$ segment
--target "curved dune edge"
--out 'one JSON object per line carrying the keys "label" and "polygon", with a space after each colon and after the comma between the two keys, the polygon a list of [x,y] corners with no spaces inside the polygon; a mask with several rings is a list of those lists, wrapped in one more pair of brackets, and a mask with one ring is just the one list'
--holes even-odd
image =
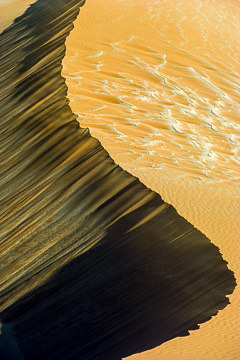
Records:
{"label": "curved dune edge", "polygon": [[163,201],[160,196],[149,190],[136,179],[114,164],[98,141],[91,137],[87,131],[80,128],[66,100],[66,87],[61,75],[61,63],[65,49],[64,43],[83,1],[56,1],[49,6],[48,0],[40,0],[1,35],[1,87],[4,91],[2,95],[1,136],[1,268],[1,299],[2,319],[6,322],[11,321],[20,349],[26,359],[55,358],[107,359],[113,360],[149,349],[176,336],[187,335],[189,329],[196,329],[198,324],[207,320],[228,304],[227,294],[231,293],[236,285],[233,273],[229,271],[218,250],[204,235],[179,215],[173,207]]}
{"label": "curved dune edge", "polygon": [[213,0],[190,1],[146,0],[120,0],[89,0],[84,7],[83,15],[76,19],[73,30],[66,42],[66,54],[63,60],[63,75],[66,79],[71,108],[78,117],[81,127],[89,127],[91,135],[97,138],[118,165],[143,181],[143,175],[150,171],[155,176],[144,176],[145,185],[160,193],[159,178],[163,176],[186,178],[193,181],[214,183],[218,182],[220,186],[239,188],[239,141],[240,137],[239,118],[240,111],[239,100],[239,86],[240,72],[238,53],[240,45],[238,28],[240,12],[240,6],[230,0],[226,3]]}
{"label": "curved dune edge", "polygon": [[[74,23],[74,28],[67,40],[62,73],[66,80],[70,105],[74,113],[79,115],[78,120],[81,126],[89,127],[91,135],[97,138],[117,164],[135,176],[150,189],[159,193],[165,201],[173,205],[180,214],[211,239],[219,248],[239,282],[240,277],[239,238],[240,207],[238,146],[231,141],[239,137],[237,112],[239,107],[237,84],[239,80],[239,36],[237,31],[240,13],[239,4],[234,1],[224,2],[207,1],[195,2],[166,1],[156,2],[136,0],[129,2],[125,1],[91,0],[86,3],[81,14]],[[208,360],[224,358],[239,360],[239,346],[240,290],[239,285],[230,297],[231,305],[212,320],[202,325],[200,331],[194,331],[191,337],[174,339],[151,351],[133,356],[134,359],[173,360]],[[191,88],[193,96],[186,97],[183,78],[177,83],[180,71],[189,79],[193,80]],[[218,93],[217,102],[213,92],[206,86],[206,73]],[[197,94],[208,99],[202,107],[197,100]],[[172,84],[177,91],[176,84],[184,91],[175,94],[170,91]],[[158,26],[159,39],[151,29]],[[202,82],[195,78],[194,74],[203,75]],[[149,24],[149,7],[154,21]],[[157,69],[162,77],[152,76]],[[165,66],[156,67],[164,58]],[[182,28],[185,39],[177,32]],[[166,112],[170,108],[172,112],[172,117]],[[188,106],[193,99],[194,107]],[[204,31],[199,31],[199,22]],[[162,84],[163,76],[167,82]],[[148,11],[145,17],[144,7]],[[179,45],[184,40],[183,48]],[[228,85],[223,85],[228,78]],[[189,66],[194,67],[188,72]],[[173,97],[175,104],[170,101]],[[199,10],[193,13],[194,8]]]}

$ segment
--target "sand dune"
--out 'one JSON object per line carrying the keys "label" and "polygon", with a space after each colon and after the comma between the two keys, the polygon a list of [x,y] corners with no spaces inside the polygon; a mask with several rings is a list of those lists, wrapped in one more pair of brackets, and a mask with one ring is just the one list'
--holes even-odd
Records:
{"label": "sand dune", "polygon": [[[239,183],[239,141],[240,137],[239,118],[240,114],[239,99],[239,34],[237,26],[240,15],[240,8],[233,2],[206,2],[156,1],[107,1],[92,1],[86,3],[83,14],[75,23],[75,28],[67,40],[67,52],[63,64],[64,68],[63,75],[66,77],[71,108],[78,115],[81,126],[90,128],[91,134],[100,140],[102,144],[118,164],[141,179],[145,171],[152,167],[156,169],[155,176],[172,173],[195,180],[212,181],[226,180],[231,183]],[[153,188],[150,178],[147,185]],[[158,193],[160,188],[154,188]]]}
{"label": "sand dune", "polygon": [[[174,205],[178,212],[209,237],[219,248],[238,278],[240,278],[239,257],[239,220],[240,208],[239,175],[239,141],[240,137],[239,118],[239,80],[240,76],[239,53],[240,9],[237,1],[130,1],[92,1],[86,3],[82,13],[75,22],[73,30],[67,40],[67,51],[63,63],[63,74],[66,78],[71,109],[78,114],[81,126],[89,128],[92,135],[99,139],[115,161],[149,187],[162,195],[164,200]],[[238,359],[239,307],[240,292],[239,287],[231,297],[232,304],[213,320],[201,326],[201,330],[193,333],[191,337],[173,340],[150,352],[132,357],[138,359],[226,359]]]}
{"label": "sand dune", "polygon": [[[10,322],[22,354],[27,359],[79,358],[84,359],[119,360],[132,354],[150,349],[175,337],[188,335],[189,330],[197,329],[199,324],[208,320],[228,304],[227,296],[235,288],[235,281],[217,247],[204,235],[176,212],[172,206],[162,200],[161,196],[148,189],[134,177],[115,164],[97,140],[78,125],[66,99],[67,89],[61,74],[61,64],[65,51],[64,43],[83,1],[54,1],[40,0],[1,35],[1,141],[1,176],[1,317],[6,323]],[[192,207],[192,200],[183,193],[180,201],[187,210]],[[103,95],[103,99],[114,104],[119,100]],[[157,352],[147,356],[159,357]],[[228,308],[235,309],[234,301]],[[193,194],[199,193],[193,189]]]}

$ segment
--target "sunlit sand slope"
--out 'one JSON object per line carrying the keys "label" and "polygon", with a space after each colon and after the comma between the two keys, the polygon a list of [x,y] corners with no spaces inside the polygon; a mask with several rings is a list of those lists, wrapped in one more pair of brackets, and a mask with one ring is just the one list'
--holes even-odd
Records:
{"label": "sunlit sand slope", "polygon": [[[240,104],[239,92],[240,74],[239,56],[240,42],[240,2],[233,0],[226,1],[134,0],[88,0],[74,25],[74,29],[68,38],[66,56],[63,61],[63,74],[66,78],[71,109],[80,116],[78,120],[81,126],[89,128],[91,134],[99,139],[104,147],[118,164],[137,177],[150,188],[161,194],[164,200],[174,205],[177,211],[208,236],[219,248],[240,282],[240,231],[239,150],[240,130],[239,126]],[[220,359],[239,360],[239,349],[240,287],[231,295],[231,305],[211,321],[201,326],[200,331],[194,331],[191,337],[173,340],[146,354],[135,355],[134,359],[175,360],[205,360]]]}
{"label": "sunlit sand slope", "polygon": [[[240,47],[240,6],[231,1],[167,1],[137,0],[129,1],[91,0],[86,3],[83,15],[75,23],[75,27],[67,42],[67,50],[63,65],[63,76],[66,77],[71,108],[78,114],[81,126],[90,128],[92,135],[97,137],[117,163],[140,178],[148,168],[154,168],[156,176],[174,173],[188,176],[193,179],[210,180],[226,180],[239,183],[240,127],[240,95],[239,91],[240,79],[239,51]],[[154,187],[149,178],[148,186]]]}
{"label": "sunlit sand slope", "polygon": [[174,208],[114,163],[98,141],[90,136],[87,130],[81,129],[66,100],[67,89],[61,74],[61,62],[65,52],[64,42],[83,2],[75,0],[40,0],[1,35],[1,133],[0,137],[1,155],[0,181],[1,223],[1,264],[1,318],[6,324],[10,322],[24,359],[85,359],[117,360],[135,353],[150,349],[177,336],[188,335],[188,330],[198,328],[197,324],[207,321],[230,302],[226,296],[231,293],[236,285],[233,273],[229,270],[218,249],[209,239],[177,213]]}
{"label": "sunlit sand slope", "polygon": [[0,0],[0,32],[2,31],[13,22],[15,18],[23,14],[24,10],[31,4],[35,2],[37,0]]}

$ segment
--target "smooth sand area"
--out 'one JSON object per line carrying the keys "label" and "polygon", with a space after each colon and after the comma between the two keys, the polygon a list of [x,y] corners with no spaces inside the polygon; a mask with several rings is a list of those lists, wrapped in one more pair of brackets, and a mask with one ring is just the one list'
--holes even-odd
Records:
{"label": "smooth sand area", "polygon": [[14,19],[23,14],[30,4],[34,3],[37,0],[1,0],[0,3],[0,33],[14,21]]}
{"label": "smooth sand area", "polygon": [[[240,277],[239,256],[239,222],[240,206],[239,183],[239,87],[240,69],[239,62],[240,4],[236,1],[170,1],[135,0],[130,2],[126,0],[87,0],[66,43],[67,51],[63,64],[63,75],[66,79],[69,90],[68,94],[73,112],[78,113],[81,127],[89,127],[92,135],[98,138],[114,160],[125,169],[139,178],[145,185],[161,194],[165,200],[173,205],[177,211],[209,237],[218,247],[239,281]],[[240,292],[238,286],[230,298],[231,304],[210,321],[201,325],[199,331],[191,331],[191,336],[172,340],[148,352],[134,355],[130,359],[179,360],[239,360],[239,342]]]}

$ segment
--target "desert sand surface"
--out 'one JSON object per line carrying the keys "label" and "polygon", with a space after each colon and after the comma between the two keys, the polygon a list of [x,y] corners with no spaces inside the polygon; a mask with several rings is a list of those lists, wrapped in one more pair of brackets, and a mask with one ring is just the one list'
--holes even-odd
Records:
{"label": "desert sand surface", "polygon": [[[146,186],[162,195],[163,199],[174,206],[178,212],[209,237],[220,250],[239,282],[240,277],[239,238],[240,204],[239,181],[239,142],[240,138],[239,113],[239,91],[240,69],[239,61],[240,5],[239,1],[196,1],[88,0],[74,24],[74,28],[66,42],[67,49],[63,64],[63,75],[66,79],[71,107],[82,127],[88,127],[92,135],[98,139],[117,164],[140,179]],[[129,359],[177,360],[239,360],[239,343],[240,291],[238,286],[230,297],[231,304],[210,321],[200,326],[200,330],[190,332],[191,336],[172,340],[148,352],[134,355]]]}
{"label": "desert sand surface", "polygon": [[1,0],[0,3],[0,32],[1,32],[11,24],[14,20],[14,19],[23,14],[27,7],[36,1],[37,0]]}
{"label": "desert sand surface", "polygon": [[16,341],[23,358],[38,360],[47,359],[118,360],[150,349],[177,336],[185,336],[229,304],[228,295],[232,293],[236,285],[233,273],[229,270],[218,249],[207,237],[185,219],[157,193],[150,190],[136,178],[114,163],[97,139],[93,138],[86,129],[80,127],[68,103],[66,82],[61,75],[63,58],[65,54],[65,41],[84,1],[72,0],[39,0],[0,35],[1,45],[0,64],[1,86],[1,136],[0,201],[1,205],[0,236],[0,289],[1,295],[0,306],[3,330],[10,346]]}
{"label": "desert sand surface", "polygon": [[[178,335],[187,336],[189,329],[194,329],[228,304],[226,296],[234,290],[235,282],[214,244],[218,246],[238,279],[237,225],[238,205],[236,154],[235,148],[237,129],[229,138],[231,145],[227,148],[224,134],[229,118],[223,122],[216,153],[211,148],[204,152],[206,140],[198,152],[189,147],[189,133],[181,132],[179,123],[172,124],[168,98],[176,85],[160,77],[169,90],[161,90],[166,102],[167,124],[150,122],[151,131],[136,123],[134,131],[124,130],[134,140],[136,131],[140,131],[138,147],[128,139],[122,148],[134,154],[139,146],[140,159],[146,155],[142,148],[141,138],[146,138],[144,147],[151,155],[141,168],[136,161],[135,168],[141,172],[143,183],[156,190],[181,213],[197,227],[192,226],[156,193],[149,190],[134,177],[117,166],[98,142],[79,126],[66,100],[67,88],[61,76],[61,64],[65,51],[64,43],[83,1],[71,0],[40,0],[2,35],[0,62],[2,99],[1,116],[1,169],[0,174],[1,196],[0,244],[1,256],[1,316],[7,324],[11,322],[11,332],[16,337],[12,340],[6,334],[11,346],[16,340],[24,357],[35,359],[71,358],[117,360],[158,344]],[[131,357],[150,359],[214,359],[237,359],[237,302],[236,291],[230,297],[231,305],[184,339],[175,339],[154,350]],[[113,81],[113,87],[136,100],[134,104],[124,101],[107,89],[107,97],[99,77],[100,91],[95,92],[94,82],[87,96],[110,105],[104,116],[99,112],[102,121],[116,103],[121,106],[113,111],[117,123],[125,119],[123,109],[134,115],[142,101],[151,105],[148,96],[157,98],[149,116],[159,115],[159,71],[155,67],[149,78],[148,67],[153,59],[145,60],[144,36],[148,31],[136,22],[135,30],[142,33],[140,49],[144,55],[137,55],[132,68],[124,73],[124,84]],[[87,46],[98,58],[102,53],[95,54],[97,40],[103,23],[115,26],[113,2],[93,1],[92,13],[86,18],[85,31],[94,29],[95,35]],[[160,133],[158,124],[164,132],[160,137],[168,140],[163,149],[166,154],[158,158],[158,164],[163,162],[162,176],[156,176],[156,167],[152,166],[159,146],[149,150],[149,132]],[[233,81],[233,88],[223,90],[234,119],[237,110],[235,96],[237,71],[234,67],[234,51],[230,52],[230,76]],[[131,3],[130,9],[125,1],[117,1],[119,11],[128,11],[120,20],[126,31],[131,29],[132,19],[146,2]],[[189,102],[195,104],[197,100],[203,105],[196,90],[182,94],[187,103],[184,109],[188,114]],[[73,79],[78,90],[82,69],[78,70],[81,62],[70,59],[77,67],[66,77]],[[215,165],[216,177],[205,159],[208,154],[219,157],[220,172]],[[184,147],[195,155],[189,167],[179,166],[184,156]],[[148,15],[153,20],[156,14],[155,3],[149,1],[144,24]],[[179,156],[168,135],[177,134],[180,147]],[[99,70],[104,62],[95,63],[92,70],[88,57],[86,64],[87,72]],[[198,133],[191,129],[190,136],[198,149]],[[94,14],[103,9],[108,16],[104,21]],[[110,126],[111,143],[121,136],[117,131],[117,138]],[[113,52],[118,51],[118,39],[110,44]],[[212,103],[209,94],[203,100],[211,109]],[[109,42],[115,31],[104,30]],[[73,58],[78,58],[80,46],[77,42]],[[149,110],[146,104],[139,109],[143,114]],[[173,10],[181,13],[183,2]],[[147,67],[147,77],[143,77],[142,66]],[[120,65],[125,66],[127,57],[123,55]],[[170,157],[177,160],[176,167],[171,165]],[[200,163],[198,171],[192,164],[196,160]],[[133,90],[123,89],[127,81]],[[99,21],[99,29],[93,21],[89,17]],[[238,11],[232,11],[231,16],[235,19]],[[108,83],[108,69],[103,85]],[[145,95],[149,80],[151,90]],[[222,149],[228,157],[223,162]],[[184,83],[183,92],[191,86]],[[196,227],[210,237],[212,243]],[[82,93],[75,93],[80,102]],[[82,39],[78,30],[76,40]],[[195,80],[196,71],[190,69]],[[3,335],[8,326],[3,324]],[[208,170],[206,175],[203,170],[204,165]],[[115,69],[109,76],[116,76]],[[91,101],[83,98],[85,104]]]}

